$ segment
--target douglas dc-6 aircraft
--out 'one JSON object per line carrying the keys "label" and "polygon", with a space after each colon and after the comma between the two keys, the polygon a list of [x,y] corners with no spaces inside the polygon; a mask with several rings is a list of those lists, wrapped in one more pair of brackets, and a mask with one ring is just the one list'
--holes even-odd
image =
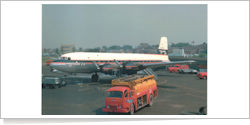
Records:
{"label": "douglas dc-6 aircraft", "polygon": [[157,67],[174,64],[188,63],[192,63],[196,61],[170,61],[167,54],[168,54],[168,46],[167,37],[161,37],[161,38],[158,50],[159,50],[159,54],[150,54],[128,53],[111,53],[89,52],[77,52],[69,53],[61,55],[61,59],[59,60],[55,60],[50,63],[50,67],[53,69],[64,72],[73,74],[74,73],[93,73],[91,79],[94,82],[98,81],[99,75],[98,77],[98,72],[111,75],[115,75],[119,76],[122,74],[129,74],[127,75],[136,74],[138,70],[139,71],[142,70],[147,73],[152,71],[153,70],[148,70],[146,69]]}

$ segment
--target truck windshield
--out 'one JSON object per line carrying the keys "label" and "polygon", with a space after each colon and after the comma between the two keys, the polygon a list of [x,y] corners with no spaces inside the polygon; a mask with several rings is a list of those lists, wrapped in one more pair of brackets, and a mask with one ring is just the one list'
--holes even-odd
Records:
{"label": "truck windshield", "polygon": [[108,92],[107,93],[107,97],[111,97],[122,98],[122,92],[120,91],[110,91]]}

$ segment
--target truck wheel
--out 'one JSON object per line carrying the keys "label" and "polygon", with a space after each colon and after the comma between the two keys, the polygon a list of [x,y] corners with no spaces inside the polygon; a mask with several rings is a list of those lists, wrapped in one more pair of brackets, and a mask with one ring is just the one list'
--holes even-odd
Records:
{"label": "truck wheel", "polygon": [[199,113],[202,115],[206,115],[207,114],[207,110],[206,106],[204,107],[199,108]]}
{"label": "truck wheel", "polygon": [[134,106],[135,105],[131,104],[130,109],[130,115],[133,115],[134,113]]}
{"label": "truck wheel", "polygon": [[98,77],[100,77],[96,74],[93,74],[91,77],[92,82],[97,82],[98,81]]}
{"label": "truck wheel", "polygon": [[206,80],[208,78],[205,76],[202,78]]}
{"label": "truck wheel", "polygon": [[149,98],[149,106],[150,108],[153,104],[153,98],[152,93]]}

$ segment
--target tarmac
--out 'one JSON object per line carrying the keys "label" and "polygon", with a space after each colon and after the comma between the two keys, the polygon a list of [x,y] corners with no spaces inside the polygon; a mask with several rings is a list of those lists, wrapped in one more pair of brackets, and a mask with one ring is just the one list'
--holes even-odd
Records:
{"label": "tarmac", "polygon": [[[100,75],[100,80],[97,82],[91,82],[91,74],[79,74],[72,79],[65,87],[54,89],[50,89],[48,88],[42,89],[42,114],[45,115],[111,115],[105,112],[102,112],[102,108],[105,106],[105,90],[111,87],[111,80],[115,78],[108,75]],[[155,72],[158,74],[157,84],[158,90],[158,97],[154,99],[154,103],[152,107],[145,107],[135,112],[135,115],[200,115],[199,108],[207,106],[207,80],[200,79],[194,74],[189,74],[169,73],[167,70],[163,69]],[[54,73],[49,72],[49,69],[45,66],[43,66],[43,75],[50,76],[61,76]],[[110,114],[113,115],[127,115],[129,114],[115,113]]]}

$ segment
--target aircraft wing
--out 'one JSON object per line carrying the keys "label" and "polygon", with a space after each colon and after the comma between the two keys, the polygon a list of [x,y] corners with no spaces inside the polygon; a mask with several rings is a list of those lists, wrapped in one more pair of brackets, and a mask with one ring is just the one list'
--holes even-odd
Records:
{"label": "aircraft wing", "polygon": [[195,62],[197,62],[192,60],[188,60],[186,61],[175,61],[165,62],[155,63],[143,64],[143,67],[148,68],[153,68],[157,67],[170,65],[177,64],[190,64]]}

